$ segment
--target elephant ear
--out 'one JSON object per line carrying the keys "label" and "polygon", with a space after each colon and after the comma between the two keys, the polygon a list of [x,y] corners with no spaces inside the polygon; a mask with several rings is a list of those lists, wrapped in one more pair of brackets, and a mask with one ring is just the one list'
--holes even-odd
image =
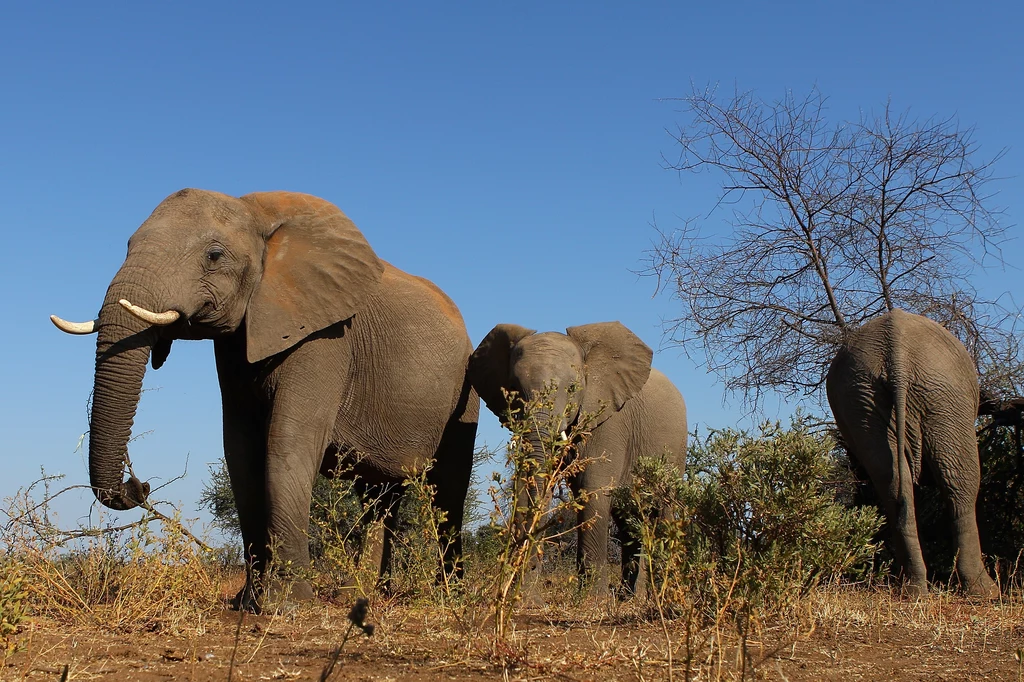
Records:
{"label": "elephant ear", "polygon": [[508,403],[501,389],[507,389],[510,375],[510,358],[512,348],[522,339],[535,333],[535,330],[512,324],[498,324],[490,331],[477,347],[470,357],[468,367],[468,379],[490,410],[504,422]]}
{"label": "elephant ear", "polygon": [[584,355],[586,384],[580,404],[581,410],[597,417],[597,423],[603,422],[643,388],[650,375],[653,352],[641,339],[618,321],[591,324],[567,328],[567,334],[581,346]]}
{"label": "elephant ear", "polygon": [[262,277],[250,300],[246,313],[247,355],[249,362],[256,362],[288,349],[313,333],[353,316],[379,287],[384,267],[362,234],[341,210],[329,202],[307,194],[284,192],[262,192],[241,197],[253,210],[265,247]]}

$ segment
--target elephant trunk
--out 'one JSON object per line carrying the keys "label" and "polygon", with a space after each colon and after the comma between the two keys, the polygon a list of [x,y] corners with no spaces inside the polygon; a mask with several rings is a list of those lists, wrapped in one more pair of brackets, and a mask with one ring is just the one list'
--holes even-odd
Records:
{"label": "elephant trunk", "polygon": [[117,302],[124,298],[143,305],[151,305],[153,297],[146,288],[127,281],[123,276],[128,266],[126,262],[108,289],[99,317],[94,384],[90,417],[89,446],[90,483],[98,500],[107,507],[117,510],[131,509],[144,502],[149,492],[149,486],[132,475],[126,481],[122,481],[127,455],[127,447],[140,395],[147,361],[156,338],[156,330],[127,311]]}
{"label": "elephant trunk", "polygon": [[542,492],[542,483],[534,476],[537,472],[546,469],[543,461],[554,454],[545,450],[543,443],[548,440],[546,435],[532,431],[526,435],[526,439],[532,448],[532,453],[527,461],[523,463],[527,469],[523,487],[516,493],[517,505],[524,510],[533,510]]}

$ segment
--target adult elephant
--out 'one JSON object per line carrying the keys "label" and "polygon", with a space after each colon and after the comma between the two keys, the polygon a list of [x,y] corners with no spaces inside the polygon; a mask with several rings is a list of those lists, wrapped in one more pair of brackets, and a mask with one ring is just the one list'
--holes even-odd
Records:
{"label": "adult elephant", "polygon": [[[239,197],[186,188],[165,199],[129,239],[127,257],[108,288],[99,316],[93,323],[71,323],[52,317],[59,328],[72,333],[98,332],[89,444],[90,481],[98,501],[113,509],[126,510],[144,502],[150,487],[132,476],[122,483],[127,447],[147,361],[157,370],[165,361],[174,339],[213,339],[223,410],[224,451],[251,573],[235,603],[258,610],[262,592],[255,579],[273,558],[278,565],[301,569],[309,565],[307,536],[312,488],[318,472],[329,475],[343,462],[352,463],[351,473],[383,495],[385,513],[394,507],[402,480],[433,461],[430,479],[436,486],[435,504],[447,513],[446,529],[455,535],[446,560],[456,561],[480,403],[465,377],[471,346],[458,308],[436,285],[380,261],[356,226],[334,205],[313,195],[285,192],[254,193]],[[311,598],[312,587],[301,578],[291,585],[291,599]],[[390,555],[393,524],[387,524],[380,556],[383,571]]]}
{"label": "adult elephant", "polygon": [[[492,329],[474,351],[469,362],[469,379],[489,409],[507,425],[507,402],[503,391],[515,391],[521,400],[531,401],[556,386],[552,398],[555,415],[567,415],[556,427],[565,432],[584,414],[597,416],[590,424],[591,435],[577,450],[577,456],[592,460],[571,484],[574,490],[600,491],[588,500],[578,516],[577,565],[582,574],[607,565],[609,522],[612,512],[610,488],[631,481],[633,465],[640,456],[668,454],[672,463],[683,469],[687,442],[686,408],[682,395],[663,373],[651,368],[652,350],[620,322],[605,322],[567,328],[566,333],[540,332],[513,324],[499,324]],[[627,525],[616,519],[623,539],[622,586],[629,593],[635,588],[641,544],[626,533]],[[527,435],[535,451],[541,451],[541,442],[552,434],[534,432]],[[578,388],[570,395],[567,389],[574,384]]]}
{"label": "adult elephant", "polygon": [[850,454],[866,469],[880,498],[894,536],[893,549],[903,574],[909,579],[909,592],[916,596],[927,592],[926,568],[918,536],[913,487],[927,465],[951,507],[959,550],[956,569],[971,595],[993,596],[998,590],[983,565],[975,509],[981,477],[975,427],[979,401],[978,378],[973,361],[963,345],[939,324],[920,316],[895,309],[850,332],[832,362],[826,378],[827,398]]}

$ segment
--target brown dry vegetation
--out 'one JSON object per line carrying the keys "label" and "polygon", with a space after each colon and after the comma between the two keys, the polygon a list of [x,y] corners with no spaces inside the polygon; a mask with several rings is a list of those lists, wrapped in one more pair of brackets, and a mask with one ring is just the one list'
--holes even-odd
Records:
{"label": "brown dry vegetation", "polygon": [[[573,437],[556,436],[544,446],[548,460],[522,450],[524,438],[514,438],[507,455],[514,474],[495,482],[493,525],[467,545],[465,578],[435,584],[440,518],[429,510],[430,491],[423,475],[409,482],[413,526],[405,531],[390,596],[373,589],[372,571],[353,563],[340,496],[330,496],[330,514],[318,516],[323,547],[311,572],[322,599],[260,616],[231,611],[228,602],[244,581],[243,571],[202,546],[178,517],[148,509],[140,522],[61,530],[50,510],[49,479],[7,501],[0,565],[0,676],[1,680],[226,680],[321,679],[334,660],[330,680],[784,680],[1020,680],[1024,633],[1024,600],[1016,570],[998,602],[971,601],[954,591],[938,590],[918,601],[910,601],[862,567],[857,582],[844,577],[873,547],[862,535],[875,526],[861,511],[849,514],[833,504],[831,488],[813,483],[826,477],[823,457],[833,444],[796,423],[791,430],[768,426],[758,438],[726,431],[693,446],[686,478],[652,459],[639,466],[633,488],[622,488],[642,511],[652,495],[664,504],[640,526],[655,548],[645,554],[646,589],[628,602],[615,599],[604,576],[583,589],[572,567],[572,549],[527,528],[548,525],[549,515],[534,515],[519,525],[510,517],[508,493],[524,483],[523,475],[544,478],[537,509],[571,512],[576,501],[554,480],[572,474],[557,458],[571,453]],[[369,597],[372,637],[350,626],[350,608],[360,596]],[[836,538],[849,538],[846,547],[812,548]],[[739,508],[741,518],[720,515],[715,506]],[[557,526],[562,539],[572,539],[571,527]],[[770,545],[743,544],[748,535]],[[544,557],[539,573],[534,557]]]}
{"label": "brown dry vegetation", "polygon": [[[945,592],[917,602],[902,600],[883,588],[832,588],[814,590],[793,614],[760,624],[747,640],[747,680],[1015,680],[1020,670],[1014,655],[1024,643],[1024,608],[1018,596],[999,603],[974,603]],[[373,637],[349,640],[331,679],[362,680],[505,679],[622,680],[667,680],[667,648],[659,624],[644,617],[644,606],[594,598],[570,607],[549,592],[550,605],[522,608],[515,618],[513,635],[498,647],[489,628],[471,628],[453,619],[453,612],[375,598],[369,619],[377,626]],[[24,649],[4,660],[1,679],[58,679],[65,665],[71,679],[162,680],[228,680],[259,680],[318,679],[345,627],[347,607],[317,601],[288,616],[245,616],[239,629],[239,614],[224,607],[173,628],[138,628],[127,631],[99,624],[71,624],[42,616],[29,618],[20,636]],[[687,674],[685,618],[669,623],[676,680],[740,680],[743,674],[741,642],[734,631],[707,629],[689,633],[695,650]],[[241,578],[222,583],[224,598]]]}

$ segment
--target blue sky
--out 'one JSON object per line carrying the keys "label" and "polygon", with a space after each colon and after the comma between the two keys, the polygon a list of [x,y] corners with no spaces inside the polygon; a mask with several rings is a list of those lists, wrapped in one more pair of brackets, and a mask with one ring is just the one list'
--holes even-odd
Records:
{"label": "blue sky", "polygon": [[[4,3],[0,8],[0,192],[5,245],[0,251],[5,320],[0,377],[6,409],[0,410],[1,496],[9,495],[45,468],[80,484],[87,480],[84,455],[73,450],[87,427],[86,402],[91,387],[94,342],[56,332],[47,315],[89,320],[124,255],[126,239],[165,196],[186,186],[237,194],[282,188],[324,196],[349,214],[385,260],[438,283],[460,305],[474,344],[497,322],[513,322],[544,330],[618,318],[656,349],[662,347],[660,320],[678,313],[670,299],[654,296],[654,281],[635,276],[654,237],[651,220],[670,228],[679,218],[708,214],[717,188],[711,176],[680,176],[662,169],[661,154],[672,157],[676,102],[694,83],[753,89],[769,99],[816,85],[829,97],[834,118],[852,118],[885,102],[923,117],[955,115],[976,129],[982,157],[1009,148],[996,173],[1007,178],[996,186],[1008,226],[1022,220],[1022,10],[1017,3],[482,3],[172,3]],[[150,432],[132,447],[138,473],[165,480],[181,470],[188,454],[190,476],[162,493],[192,513],[207,464],[221,456],[219,400],[210,342],[177,343],[164,369],[149,374],[134,433]],[[721,386],[677,348],[661,348],[654,359],[688,398],[691,425],[729,426],[743,415],[737,398],[724,405]],[[1019,271],[985,276],[982,285],[990,294],[1020,286]],[[479,440],[498,445],[506,435],[485,409]],[[65,510],[68,523],[88,510],[85,497]],[[1022,246],[1013,242],[1006,253],[1015,262]]]}

